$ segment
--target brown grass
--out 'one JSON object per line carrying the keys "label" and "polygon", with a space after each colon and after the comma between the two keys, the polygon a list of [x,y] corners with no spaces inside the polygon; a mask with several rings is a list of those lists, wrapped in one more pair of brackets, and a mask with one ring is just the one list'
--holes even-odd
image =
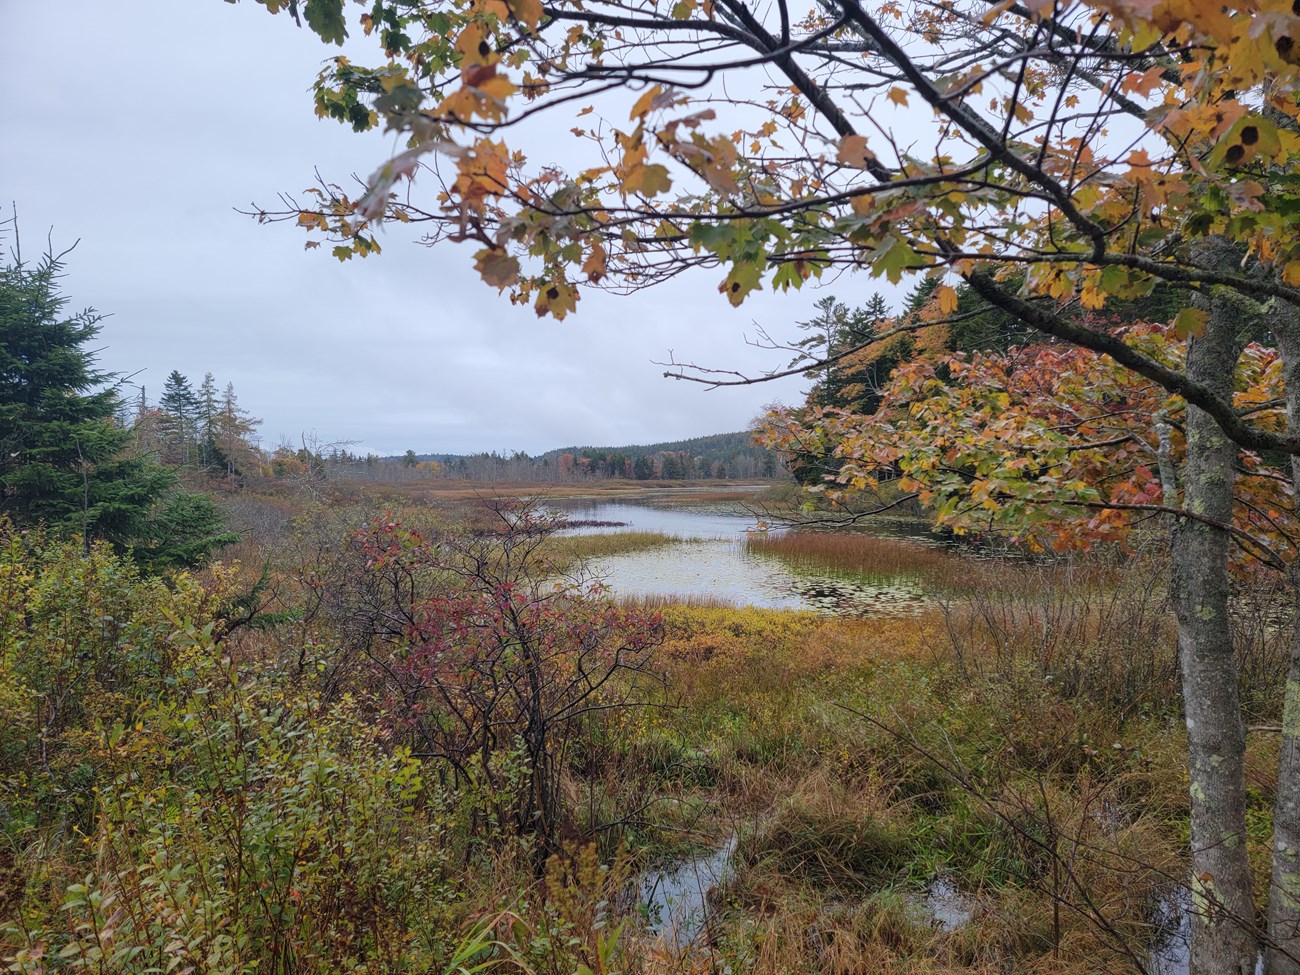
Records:
{"label": "brown grass", "polygon": [[609,533],[561,536],[552,540],[553,547],[560,560],[570,563],[628,553],[655,549],[675,544],[684,540],[676,536],[653,531],[622,531]]}
{"label": "brown grass", "polygon": [[654,610],[676,607],[683,607],[693,609],[735,609],[737,604],[733,601],[720,596],[689,594],[646,594],[620,597],[617,601],[620,606],[627,609]]}
{"label": "brown grass", "polygon": [[791,531],[775,535],[753,535],[746,540],[746,550],[753,554],[776,557],[797,569],[835,572],[868,577],[911,577],[941,584],[958,578],[970,567],[968,563],[939,548],[916,543],[872,536]]}

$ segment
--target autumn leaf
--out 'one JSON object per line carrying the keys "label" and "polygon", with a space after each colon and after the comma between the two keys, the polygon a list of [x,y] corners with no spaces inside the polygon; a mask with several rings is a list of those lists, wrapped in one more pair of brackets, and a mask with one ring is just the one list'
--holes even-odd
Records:
{"label": "autumn leaf", "polygon": [[729,302],[734,306],[740,306],[748,294],[753,291],[761,289],[761,276],[759,264],[746,262],[735,264],[726,278],[719,286],[719,291],[727,296]]}
{"label": "autumn leaf", "polygon": [[869,163],[875,161],[876,157],[867,147],[867,141],[865,137],[860,135],[848,135],[841,140],[836,160],[843,165],[859,169],[865,169]]}
{"label": "autumn leaf", "polygon": [[540,21],[544,12],[541,0],[506,0],[511,13],[516,20],[531,29],[536,28]]}
{"label": "autumn leaf", "polygon": [[501,248],[484,248],[475,253],[475,267],[484,282],[501,290],[511,286],[517,282],[520,271],[519,261]]}
{"label": "autumn leaf", "polygon": [[581,267],[581,271],[585,274],[591,283],[596,284],[605,276],[607,257],[605,249],[599,244],[595,244]]}
{"label": "autumn leaf", "polygon": [[1191,307],[1186,307],[1178,313],[1173,322],[1174,332],[1181,339],[1185,339],[1191,336],[1200,336],[1204,334],[1207,321],[1207,315],[1205,311]]}
{"label": "autumn leaf", "polygon": [[958,309],[959,300],[956,290],[952,286],[940,284],[935,290],[934,296],[938,304],[940,312],[945,315],[954,314]]}
{"label": "autumn leaf", "polygon": [[534,308],[539,318],[549,314],[557,320],[562,320],[571,312],[576,311],[576,302],[581,299],[576,287],[559,276],[548,281],[543,281],[538,288]]}
{"label": "autumn leaf", "polygon": [[629,114],[629,119],[634,121],[642,118],[652,110],[664,107],[672,103],[672,97],[670,93],[666,93],[661,85],[653,85],[643,93],[635,103]]}
{"label": "autumn leaf", "polygon": [[908,93],[901,87],[896,86],[891,88],[887,95],[888,100],[899,106],[906,107],[908,103]]}
{"label": "autumn leaf", "polygon": [[454,46],[456,51],[460,54],[462,70],[473,65],[486,65],[496,63],[500,59],[488,37],[484,25],[471,21],[459,34]]}

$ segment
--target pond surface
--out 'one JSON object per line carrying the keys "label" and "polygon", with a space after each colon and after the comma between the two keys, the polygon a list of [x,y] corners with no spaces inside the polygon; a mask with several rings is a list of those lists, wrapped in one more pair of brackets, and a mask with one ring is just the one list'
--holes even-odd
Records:
{"label": "pond surface", "polygon": [[659,532],[684,538],[719,540],[743,540],[747,532],[757,527],[758,519],[733,505],[722,504],[677,505],[670,507],[655,507],[648,504],[556,501],[547,504],[551,509],[561,512],[574,521],[614,522],[618,525],[579,528],[574,531],[584,534],[605,534],[629,531]]}
{"label": "pond surface", "polygon": [[754,555],[745,550],[744,539],[758,524],[757,516],[720,505],[661,508],[627,503],[554,503],[550,506],[576,521],[617,522],[618,526],[577,528],[575,533],[657,532],[683,538],[680,543],[593,560],[590,570],[618,596],[681,597],[699,600],[716,600],[741,606],[810,610],[829,615],[908,615],[920,612],[926,601],[920,587],[908,580],[867,580],[835,574],[794,570],[775,557]]}

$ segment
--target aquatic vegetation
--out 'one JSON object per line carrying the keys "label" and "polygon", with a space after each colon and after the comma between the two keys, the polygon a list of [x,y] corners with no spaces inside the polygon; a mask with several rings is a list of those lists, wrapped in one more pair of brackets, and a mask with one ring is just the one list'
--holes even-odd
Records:
{"label": "aquatic vegetation", "polygon": [[870,535],[804,531],[790,531],[777,534],[756,533],[745,539],[746,550],[753,554],[778,558],[787,564],[804,571],[829,571],[873,579],[909,578],[943,586],[958,577],[962,569],[962,560],[942,548]]}
{"label": "aquatic vegetation", "polygon": [[566,534],[554,537],[551,541],[551,547],[559,564],[569,566],[604,557],[656,549],[681,543],[684,539],[667,533],[651,531],[621,531],[616,533]]}

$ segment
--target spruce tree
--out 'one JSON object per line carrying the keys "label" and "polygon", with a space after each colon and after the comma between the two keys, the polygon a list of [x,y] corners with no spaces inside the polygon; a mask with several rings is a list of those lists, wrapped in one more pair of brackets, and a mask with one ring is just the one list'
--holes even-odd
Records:
{"label": "spruce tree", "polygon": [[165,417],[166,458],[169,463],[188,466],[195,458],[197,445],[196,429],[200,407],[199,400],[192,388],[187,377],[174,369],[165,380],[159,403]]}
{"label": "spruce tree", "polygon": [[60,255],[48,254],[34,267],[16,258],[0,265],[0,512],[19,526],[45,525],[53,530],[79,532],[86,540],[105,539],[122,548],[136,547],[143,561],[157,567],[188,562],[228,538],[218,535],[218,512],[203,498],[179,500],[174,475],[147,457],[127,450],[133,435],[115,419],[119,405],[114,376],[96,369],[94,352],[85,347],[99,332],[101,317],[91,309],[69,315],[57,287],[63,268]]}

